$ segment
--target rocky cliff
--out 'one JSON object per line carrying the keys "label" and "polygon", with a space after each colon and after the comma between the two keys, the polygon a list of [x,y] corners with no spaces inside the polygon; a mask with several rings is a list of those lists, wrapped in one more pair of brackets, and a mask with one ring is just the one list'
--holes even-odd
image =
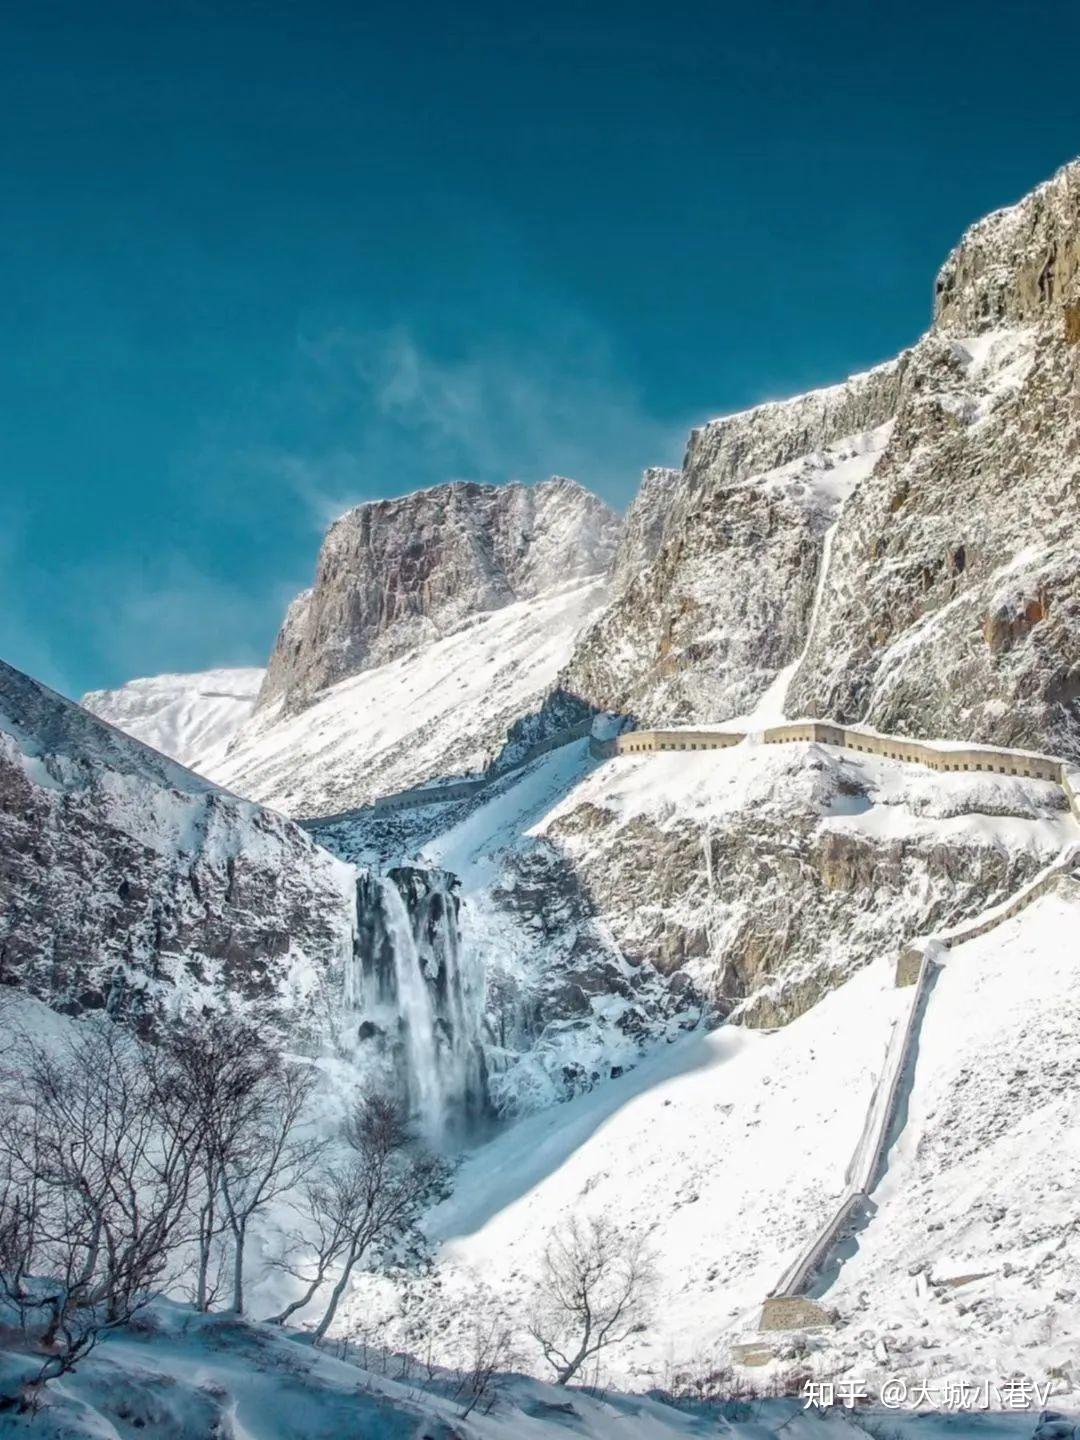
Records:
{"label": "rocky cliff", "polygon": [[1080,161],[1016,205],[976,225],[948,259],[938,280],[935,325],[912,352],[903,378],[892,437],[881,460],[843,508],[814,636],[788,696],[788,710],[867,720],[881,729],[1041,748],[1075,758],[1080,754],[1080,557],[1074,527],[1080,496],[1080,345],[1075,320],[1080,302]]}
{"label": "rocky cliff", "polygon": [[836,387],[722,419],[693,432],[680,475],[643,488],[623,537],[635,536],[634,558],[618,577],[609,606],[585,632],[559,682],[559,691],[647,722],[730,719],[768,703],[773,714],[833,716],[911,735],[964,738],[1080,755],[1080,562],[1073,532],[1080,484],[1080,164],[1075,162],[1018,204],[975,225],[945,263],[937,283],[935,316],[929,333],[897,361]]}
{"label": "rocky cliff", "polygon": [[354,906],[351,871],[284,818],[229,794],[108,725],[0,661],[0,979],[71,1011],[106,1008],[141,1019],[181,996],[190,1004],[228,994],[294,1026],[312,1014],[326,976],[339,974],[352,942]]}
{"label": "rocky cliff", "polygon": [[727,719],[751,711],[782,670],[796,662],[804,647],[826,539],[845,498],[872,467],[886,440],[905,365],[899,362],[797,400],[762,406],[712,423],[692,432],[682,472],[650,471],[627,519],[609,606],[580,641],[559,685],[600,709],[621,711],[645,722]]}
{"label": "rocky cliff", "polygon": [[883,959],[891,966],[911,937],[955,924],[1010,895],[1078,837],[1059,786],[1049,782],[976,774],[936,774],[917,766],[802,743],[775,747],[751,744],[720,751],[620,757],[603,765],[552,809],[532,832],[542,843],[526,855],[533,893],[577,891],[632,965],[655,968],[703,995],[716,1012],[754,1026],[786,1024],[868,962]]}
{"label": "rocky cliff", "polygon": [[555,477],[536,486],[453,483],[391,500],[363,503],[341,517],[329,530],[319,555],[314,586],[291,606],[271,659],[258,703],[262,709],[279,699],[285,712],[301,710],[323,688],[450,634],[473,617],[607,571],[617,542],[620,521],[605,504],[573,481]]}

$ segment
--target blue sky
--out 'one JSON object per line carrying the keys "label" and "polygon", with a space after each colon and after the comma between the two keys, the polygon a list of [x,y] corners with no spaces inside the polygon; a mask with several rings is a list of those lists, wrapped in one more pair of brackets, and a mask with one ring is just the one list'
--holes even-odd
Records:
{"label": "blue sky", "polygon": [[22,0],[3,18],[0,269],[6,335],[0,355],[0,655],[70,693],[164,670],[263,662],[288,597],[309,581],[322,527],[350,503],[461,477],[493,481],[569,473],[624,506],[645,464],[678,462],[688,426],[712,415],[828,382],[889,356],[926,328],[935,269],[968,221],[1016,198],[1080,150],[1080,7],[1065,4],[955,3],[614,3],[279,3],[60,4]]}

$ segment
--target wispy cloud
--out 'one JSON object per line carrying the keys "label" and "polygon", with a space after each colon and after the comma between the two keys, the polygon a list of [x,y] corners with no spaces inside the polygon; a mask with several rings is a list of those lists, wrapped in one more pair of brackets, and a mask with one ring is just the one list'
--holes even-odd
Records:
{"label": "wispy cloud", "polygon": [[456,479],[534,481],[555,473],[571,475],[620,507],[629,501],[646,464],[679,462],[687,425],[662,422],[649,414],[640,394],[620,373],[607,342],[582,322],[553,316],[549,325],[529,342],[504,342],[455,354],[440,353],[407,327],[365,332],[335,331],[301,342],[309,383],[326,412],[351,414],[351,444],[262,456],[304,498],[320,526],[360,499],[405,492]]}

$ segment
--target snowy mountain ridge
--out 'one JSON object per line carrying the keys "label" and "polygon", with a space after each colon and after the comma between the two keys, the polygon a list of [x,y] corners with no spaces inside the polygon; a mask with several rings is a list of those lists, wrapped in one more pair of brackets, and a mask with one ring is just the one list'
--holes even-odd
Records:
{"label": "snowy mountain ridge", "polygon": [[90,691],[82,696],[81,706],[183,765],[207,774],[223,758],[238,729],[252,712],[265,672],[258,668],[225,668],[190,674],[171,674],[133,680],[113,690]]}

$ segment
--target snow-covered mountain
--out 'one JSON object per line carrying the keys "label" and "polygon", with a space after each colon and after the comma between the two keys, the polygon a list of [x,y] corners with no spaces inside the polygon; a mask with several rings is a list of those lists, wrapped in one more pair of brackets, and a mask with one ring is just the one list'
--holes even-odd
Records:
{"label": "snow-covered mountain", "polygon": [[496,760],[517,723],[542,708],[581,631],[599,612],[606,597],[605,579],[619,539],[619,520],[604,504],[573,481],[555,478],[535,486],[487,486],[458,483],[358,506],[332,525],[319,556],[315,586],[292,602],[272,656],[254,715],[237,732],[227,755],[209,768],[219,782],[294,815],[313,816],[353,808],[429,779],[475,774]]}
{"label": "snow-covered mountain", "polygon": [[502,751],[512,725],[544,703],[582,628],[602,607],[605,591],[603,580],[594,578],[553,588],[535,597],[472,616],[447,635],[328,687],[299,713],[285,714],[280,700],[259,708],[238,732],[227,755],[209,769],[218,782],[295,816],[318,816],[350,809],[432,778],[469,775],[483,770]]}
{"label": "snow-covered mountain", "polygon": [[[85,702],[133,732],[193,755],[206,781],[4,666],[0,671],[0,954],[4,980],[66,1009],[144,1010],[162,990],[260,1003],[293,1036],[330,986],[338,1008],[320,1066],[396,1083],[426,1131],[445,1137],[452,1108],[495,1127],[456,1170],[454,1194],[427,1218],[432,1270],[359,1282],[343,1313],[408,1349],[423,1335],[449,1365],[478,1282],[494,1288],[522,1328],[541,1245],[571,1214],[615,1216],[657,1253],[656,1324],[632,1335],[608,1373],[641,1390],[680,1366],[724,1368],[748,1352],[774,1377],[795,1361],[813,1375],[1034,1376],[1079,1399],[1080,1274],[1071,1255],[1069,1198],[1080,1174],[1071,935],[1080,912],[1074,868],[1080,834],[1068,782],[976,768],[952,772],[816,741],[762,744],[762,725],[803,713],[886,730],[1080,756],[1080,405],[1080,161],[1015,206],[973,227],[941,271],[932,330],[899,358],[842,384],[710,422],[692,433],[682,470],[649,470],[624,525],[580,485],[446,486],[350,510],[327,534],[312,587],[291,605],[251,714],[251,685],[211,711],[205,677],[160,677]],[[858,1153],[880,1112],[882,1158],[858,1215],[813,1281],[829,1327],[780,1339],[758,1335],[762,1302],[848,1194]],[[728,748],[611,755],[581,731],[599,711],[606,725],[739,720],[746,737]],[[994,929],[949,948],[940,934],[1009,900],[1056,861],[1055,883]],[[418,784],[483,775],[484,783],[399,811],[369,803]],[[897,960],[923,936],[937,935],[915,994],[896,988]],[[249,1292],[279,1301],[283,1274],[266,1270]],[[917,1044],[896,1045],[918,1015]]]}
{"label": "snow-covered mountain", "polygon": [[897,362],[853,379],[843,385],[720,420],[692,432],[682,473],[649,471],[629,513],[609,606],[581,638],[559,684],[599,709],[631,714],[643,723],[728,719],[751,709],[780,672],[802,653],[826,541],[846,499],[874,467],[888,441],[903,364]]}
{"label": "snow-covered mountain", "polygon": [[[620,1382],[637,1389],[680,1367],[701,1374],[730,1365],[740,1344],[755,1347],[761,1304],[801,1245],[836,1207],[903,1001],[883,956],[790,1025],[766,1034],[729,1026],[688,1036],[608,1085],[519,1122],[465,1161],[454,1194],[427,1222],[438,1251],[437,1284],[401,1298],[386,1281],[366,1281],[352,1303],[383,1315],[386,1335],[426,1306],[428,1325],[445,1325],[481,1276],[510,1306],[527,1304],[527,1286],[546,1238],[573,1216],[617,1214],[650,1240],[662,1273],[657,1320],[625,1346],[618,1361]],[[908,1101],[908,1116],[864,1225],[841,1251],[839,1273],[818,1292],[835,1317],[832,1327],[794,1337],[774,1336],[755,1358],[759,1385],[800,1357],[804,1372],[828,1376],[854,1373],[866,1387],[900,1375],[914,1394],[920,1380],[937,1387],[976,1376],[999,1385],[1017,1373],[1049,1386],[1070,1410],[1080,1397],[1074,1357],[1080,1336],[1080,1266],[1070,1239],[1074,1226],[1071,1202],[1078,1170],[1074,971],[1061,939],[1080,922],[1080,886],[1076,898],[1048,895],[1006,927],[952,951],[931,994]]]}
{"label": "snow-covered mountain", "polygon": [[206,774],[222,760],[238,728],[251,715],[265,672],[255,667],[212,670],[189,674],[170,674],[133,680],[115,689],[87,692],[79,703],[99,717],[187,767]]}
{"label": "snow-covered mountain", "polygon": [[447,636],[479,616],[607,572],[617,539],[620,521],[606,505],[574,481],[557,477],[534,486],[455,483],[354,507],[331,526],[319,554],[314,586],[294,601],[270,661],[258,703],[260,710],[278,701],[286,714],[303,708],[328,686]]}
{"label": "snow-covered mountain", "polygon": [[190,1003],[215,996],[249,1000],[293,1025],[304,1023],[325,975],[341,971],[352,944],[355,904],[352,869],[319,848],[304,831],[282,817],[228,793],[0,661],[0,946],[4,981],[73,1011],[99,1009],[142,1015],[180,995]]}
{"label": "snow-covered mountain", "polygon": [[[1074,162],[1015,206],[973,226],[941,269],[930,332],[898,360],[830,389],[726,417],[693,431],[681,475],[641,490],[648,523],[628,518],[627,531],[652,537],[618,579],[609,607],[582,637],[560,685],[600,708],[624,710],[647,722],[723,720],[751,710],[780,671],[801,659],[787,692],[786,712],[866,721],[885,731],[1004,743],[1080,755],[1080,574],[1072,522],[1080,496],[1080,417],[1075,400],[1080,370],[1080,162]],[[813,636],[808,633],[814,594],[821,600]]]}

